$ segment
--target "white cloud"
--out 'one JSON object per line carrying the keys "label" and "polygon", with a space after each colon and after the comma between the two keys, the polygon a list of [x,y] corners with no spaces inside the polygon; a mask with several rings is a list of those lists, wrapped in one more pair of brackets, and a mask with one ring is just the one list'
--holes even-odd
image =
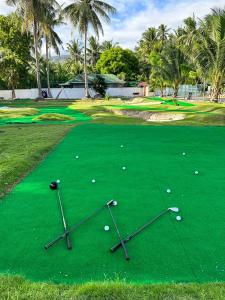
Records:
{"label": "white cloud", "polygon": [[[210,8],[217,6],[221,7],[225,7],[225,0],[162,0],[159,6],[160,0],[142,0],[140,10],[140,0],[108,0],[108,2],[117,8],[118,14],[112,17],[112,21],[110,25],[105,25],[104,28],[105,34],[103,39],[112,39],[116,42],[118,42],[125,47],[133,48],[141,37],[143,31],[152,26],[158,26],[162,23],[173,29],[182,24],[183,19],[194,14],[198,17],[202,17],[210,12]],[[71,32],[71,25],[63,25],[57,29],[64,43],[68,42],[73,38],[78,38],[79,36],[76,31]],[[5,0],[0,0],[1,13],[7,14],[13,11],[13,9],[5,4]],[[68,5],[73,0],[59,0],[60,4]]]}

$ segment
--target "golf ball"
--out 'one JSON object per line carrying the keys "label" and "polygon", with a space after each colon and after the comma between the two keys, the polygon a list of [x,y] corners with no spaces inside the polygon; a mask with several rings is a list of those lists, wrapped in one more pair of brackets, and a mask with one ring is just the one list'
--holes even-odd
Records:
{"label": "golf ball", "polygon": [[96,183],[96,180],[94,179],[92,179],[92,183]]}
{"label": "golf ball", "polygon": [[113,206],[117,206],[118,202],[117,204],[117,201],[113,201]]}
{"label": "golf ball", "polygon": [[200,173],[197,171],[195,171],[195,175],[198,175]]}
{"label": "golf ball", "polygon": [[79,159],[79,156],[77,155],[74,157],[77,159]]}
{"label": "golf ball", "polygon": [[60,180],[59,179],[55,182],[60,183]]}
{"label": "golf ball", "polygon": [[184,152],[181,154],[184,156],[187,154]]}
{"label": "golf ball", "polygon": [[166,191],[167,193],[171,193],[171,189],[167,189]]}
{"label": "golf ball", "polygon": [[126,170],[126,167],[122,167],[122,170]]}
{"label": "golf ball", "polygon": [[109,226],[107,225],[105,225],[104,228],[105,231],[109,231]]}
{"label": "golf ball", "polygon": [[180,216],[176,216],[176,220],[179,221],[183,220],[182,219],[182,217]]}
{"label": "golf ball", "polygon": [[119,146],[122,148],[125,146],[123,145]]}

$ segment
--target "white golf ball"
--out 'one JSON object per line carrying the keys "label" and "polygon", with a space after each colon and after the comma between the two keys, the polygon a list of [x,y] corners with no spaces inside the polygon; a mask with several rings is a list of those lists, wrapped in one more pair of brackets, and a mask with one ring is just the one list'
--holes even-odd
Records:
{"label": "white golf ball", "polygon": [[79,156],[77,155],[74,157],[77,159],[79,159]]}
{"label": "white golf ball", "polygon": [[176,220],[179,221],[183,220],[182,219],[182,217],[180,216],[176,216]]}
{"label": "white golf ball", "polygon": [[126,170],[126,167],[122,167],[122,170]]}
{"label": "white golf ball", "polygon": [[113,206],[117,206],[118,205],[117,201],[113,201]]}
{"label": "white golf ball", "polygon": [[171,189],[167,189],[166,191],[167,193],[171,193]]}
{"label": "white golf ball", "polygon": [[123,145],[119,146],[122,148],[125,146]]}
{"label": "white golf ball", "polygon": [[55,182],[60,183],[60,180],[59,179]]}
{"label": "white golf ball", "polygon": [[94,179],[92,179],[92,183],[96,183],[96,180]]}
{"label": "white golf ball", "polygon": [[109,226],[107,225],[105,225],[104,228],[105,231],[109,231]]}
{"label": "white golf ball", "polygon": [[181,154],[184,156],[187,154],[184,152]]}
{"label": "white golf ball", "polygon": [[197,171],[195,171],[195,175],[198,175],[200,173]]}

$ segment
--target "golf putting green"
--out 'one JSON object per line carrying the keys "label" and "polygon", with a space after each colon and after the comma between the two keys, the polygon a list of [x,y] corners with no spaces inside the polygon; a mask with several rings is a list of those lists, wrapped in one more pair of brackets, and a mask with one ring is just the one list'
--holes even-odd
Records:
{"label": "golf putting green", "polygon": [[[171,282],[195,282],[224,281],[225,271],[224,263],[225,243],[224,231],[225,225],[224,213],[225,209],[224,195],[225,191],[225,153],[224,149],[225,127],[208,127],[114,126],[85,124],[73,128],[60,144],[48,155],[46,159],[6,196],[0,204],[0,224],[1,230],[0,273],[18,274],[33,280],[68,283],[116,279],[142,283]],[[118,206],[111,208],[123,238],[168,207],[179,207],[180,213],[169,212],[126,244],[131,260],[125,261],[123,249],[111,254],[109,250],[118,241],[109,212],[105,209],[92,219],[77,229],[71,236],[73,249],[68,251],[64,240],[45,252],[44,245],[63,231],[59,207],[57,200],[57,192],[49,189],[50,182],[60,178],[61,196],[67,221],[69,227],[78,222],[111,199],[118,200]],[[108,232],[103,231],[105,224],[111,228]],[[184,219],[179,222],[175,219],[178,214]],[[167,193],[167,189],[171,189],[171,193]]]}
{"label": "golf putting green", "polygon": [[[64,123],[68,124],[76,122],[88,121],[92,118],[78,111],[76,111],[67,107],[49,107],[47,108],[38,108],[38,113],[34,115],[26,116],[19,118],[10,118],[8,117],[0,119],[0,125],[19,124],[30,124],[34,123],[41,124],[59,124]],[[73,120],[54,121],[46,120],[35,120],[35,118],[44,114],[62,114],[74,118]]]}

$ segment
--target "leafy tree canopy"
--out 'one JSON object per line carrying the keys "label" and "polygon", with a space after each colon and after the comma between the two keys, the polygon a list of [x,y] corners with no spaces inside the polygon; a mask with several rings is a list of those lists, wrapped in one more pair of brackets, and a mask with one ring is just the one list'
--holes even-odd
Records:
{"label": "leafy tree canopy", "polygon": [[105,51],[101,54],[100,58],[97,63],[96,68],[100,73],[105,74],[112,74],[116,75],[122,79],[127,80],[134,80],[136,77],[138,73],[139,69],[139,64],[138,60],[136,56],[131,50],[125,49],[125,50],[119,47],[115,47]]}

